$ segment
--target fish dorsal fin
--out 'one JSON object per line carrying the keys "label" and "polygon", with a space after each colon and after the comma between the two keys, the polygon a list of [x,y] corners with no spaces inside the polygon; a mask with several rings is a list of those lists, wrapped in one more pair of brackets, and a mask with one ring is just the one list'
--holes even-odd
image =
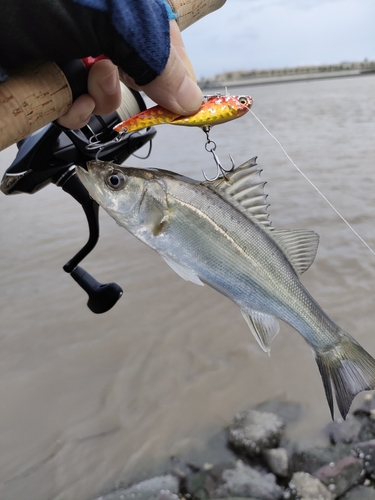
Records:
{"label": "fish dorsal fin", "polygon": [[225,174],[225,177],[220,177],[213,181],[206,181],[202,183],[220,194],[229,202],[237,208],[249,218],[273,231],[271,223],[268,219],[269,215],[267,209],[269,205],[267,202],[267,196],[264,192],[264,188],[265,182],[260,181],[260,176],[261,170],[256,167],[256,161],[257,157],[253,157],[232,171]]}
{"label": "fish dorsal fin", "polygon": [[220,177],[213,181],[207,181],[203,183],[211,189],[219,193],[229,202],[255,223],[261,224],[264,229],[268,230],[270,235],[283,251],[298,275],[300,275],[310,267],[315,258],[319,241],[319,237],[315,232],[306,230],[276,230],[272,227],[267,210],[269,206],[267,202],[267,196],[264,192],[264,186],[266,183],[260,181],[261,170],[257,168],[256,161],[257,157],[254,157],[232,171],[225,174],[226,177]]}
{"label": "fish dorsal fin", "polygon": [[316,255],[319,242],[319,235],[313,231],[307,230],[276,230],[272,232],[272,237],[277,244],[282,249],[298,275],[302,274],[310,267],[314,260]]}
{"label": "fish dorsal fin", "polygon": [[162,256],[165,261],[178,275],[184,279],[184,280],[193,282],[195,284],[203,286],[204,284],[193,270],[183,265],[168,257],[162,255]]}
{"label": "fish dorsal fin", "polygon": [[270,354],[270,347],[273,340],[279,332],[280,328],[278,320],[274,316],[258,311],[251,311],[250,313],[243,310],[240,310],[251,331],[259,344],[264,351]]}

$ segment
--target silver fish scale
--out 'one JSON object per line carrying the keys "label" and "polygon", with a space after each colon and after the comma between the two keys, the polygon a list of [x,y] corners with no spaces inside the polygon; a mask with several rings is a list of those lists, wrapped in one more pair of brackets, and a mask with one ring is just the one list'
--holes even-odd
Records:
{"label": "silver fish scale", "polygon": [[[320,349],[338,339],[338,327],[333,323],[305,289],[286,257],[272,238],[272,233],[266,231],[258,224],[251,221],[219,195],[204,185],[191,184],[168,178],[165,182],[170,219],[161,236],[153,237],[147,243],[160,253],[168,256],[194,270],[202,280],[238,304],[243,311],[259,310],[278,317],[299,331],[311,345]],[[321,333],[317,339],[316,331]]]}

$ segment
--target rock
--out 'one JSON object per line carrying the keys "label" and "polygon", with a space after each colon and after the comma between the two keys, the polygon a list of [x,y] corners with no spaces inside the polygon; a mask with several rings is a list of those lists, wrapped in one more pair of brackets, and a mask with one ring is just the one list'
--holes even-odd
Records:
{"label": "rock", "polygon": [[335,462],[346,456],[350,455],[352,446],[345,444],[337,444],[336,446],[324,447],[297,447],[291,452],[290,461],[290,466],[291,472],[305,471],[311,474],[321,467],[330,463]]}
{"label": "rock", "polygon": [[373,413],[368,417],[364,418],[363,416],[362,421],[362,425],[358,441],[369,441],[375,439],[375,414]]}
{"label": "rock", "polygon": [[273,413],[261,412],[254,410],[250,410],[245,412],[240,412],[235,416],[233,424],[228,428],[228,443],[233,449],[250,457],[256,456],[260,454],[262,449],[277,447],[285,425],[282,419]]}
{"label": "rock", "polygon": [[209,472],[203,470],[198,472],[191,474],[187,477],[185,483],[184,488],[187,494],[189,494],[191,498],[206,499],[211,498],[216,489],[217,485],[215,478],[211,476]]}
{"label": "rock", "polygon": [[375,398],[373,395],[367,394],[364,398],[363,404],[352,413],[361,423],[361,430],[359,434],[358,441],[367,441],[375,439]]}
{"label": "rock", "polygon": [[267,449],[263,450],[262,455],[265,463],[268,467],[275,475],[283,478],[288,477],[289,471],[289,460],[287,450],[284,448],[275,448],[273,449]]}
{"label": "rock", "polygon": [[178,457],[174,456],[170,458],[169,472],[171,473],[171,474],[176,476],[181,479],[185,478],[190,474],[193,472],[198,472],[201,468],[193,464],[187,463]]}
{"label": "rock", "polygon": [[373,488],[360,485],[350,490],[341,497],[340,500],[374,500],[375,498],[375,489]]}
{"label": "rock", "polygon": [[277,500],[282,498],[283,491],[276,483],[276,477],[272,474],[263,475],[253,468],[244,464],[242,461],[238,460],[235,469],[228,469],[223,472],[222,477],[223,482],[216,490],[214,497],[219,498],[237,497],[252,498],[259,500]]}
{"label": "rock", "polygon": [[355,410],[354,409],[353,414],[356,416],[360,416],[365,415],[370,416],[375,410],[375,398],[373,394],[366,394],[364,397],[362,404]]}
{"label": "rock", "polygon": [[356,453],[357,457],[363,461],[364,467],[366,471],[370,475],[374,473],[375,469],[375,440],[372,440],[358,443],[353,447],[353,451]]}
{"label": "rock", "polygon": [[159,476],[143,481],[125,489],[122,489],[99,498],[98,500],[178,500],[179,486],[179,481],[174,475],[169,474],[167,475]]}
{"label": "rock", "polygon": [[357,418],[350,414],[349,414],[345,420],[341,419],[336,420],[332,422],[326,427],[326,431],[330,440],[333,444],[340,443],[349,443],[358,442],[360,433],[362,428],[362,422]]}
{"label": "rock", "polygon": [[304,408],[300,403],[289,401],[287,401],[281,398],[274,398],[276,399],[267,400],[257,405],[254,409],[261,412],[267,412],[275,414],[281,418],[284,422],[288,424],[293,423],[297,421],[301,418]]}
{"label": "rock", "polygon": [[316,478],[305,472],[295,472],[289,484],[289,490],[284,494],[284,498],[297,498],[303,500],[334,500],[334,495],[329,491],[325,485]]}
{"label": "rock", "polygon": [[[180,492],[183,496],[200,499],[211,498],[217,487],[223,483],[222,476],[223,472],[228,469],[233,469],[236,467],[236,463],[234,462],[213,465],[209,464],[206,464],[201,468],[194,467],[194,472],[192,472],[182,479],[180,486],[181,488]],[[192,467],[191,463],[188,467]]]}
{"label": "rock", "polygon": [[321,468],[314,472],[314,476],[327,486],[327,488],[337,496],[340,496],[353,486],[358,483],[361,477],[364,477],[364,472],[362,460],[353,456],[348,456],[336,462],[333,462]]}

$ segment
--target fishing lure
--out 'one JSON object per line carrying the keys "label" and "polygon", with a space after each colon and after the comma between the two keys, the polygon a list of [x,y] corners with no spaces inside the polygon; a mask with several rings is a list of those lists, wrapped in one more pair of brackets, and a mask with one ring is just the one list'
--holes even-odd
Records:
{"label": "fishing lure", "polygon": [[201,127],[209,127],[219,124],[224,123],[242,116],[249,111],[253,103],[252,97],[248,96],[214,95],[216,96],[205,96],[201,106],[197,112],[191,115],[186,116],[178,115],[158,105],[145,110],[115,126],[114,131],[121,133],[129,133],[149,127],[161,124],[166,124]]}

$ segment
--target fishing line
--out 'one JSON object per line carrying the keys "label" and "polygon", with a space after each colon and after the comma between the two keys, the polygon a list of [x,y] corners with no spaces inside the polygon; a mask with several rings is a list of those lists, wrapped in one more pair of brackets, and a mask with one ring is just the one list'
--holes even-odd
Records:
{"label": "fishing line", "polygon": [[283,152],[287,158],[296,169],[305,179],[317,192],[324,200],[335,212],[341,219],[357,237],[370,251],[375,256],[375,252],[369,245],[358,233],[353,227],[345,218],[334,206],[320,190],[307,176],[296,164],[289,155],[281,143],[267,128],[251,109],[249,109],[250,112],[258,122],[264,129],[276,142],[280,147]]}

